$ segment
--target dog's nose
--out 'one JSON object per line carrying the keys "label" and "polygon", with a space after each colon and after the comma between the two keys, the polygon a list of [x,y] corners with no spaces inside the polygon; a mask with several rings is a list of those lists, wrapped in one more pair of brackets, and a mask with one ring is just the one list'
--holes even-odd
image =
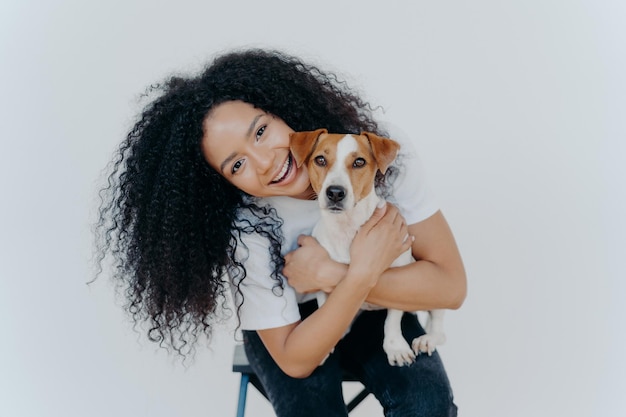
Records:
{"label": "dog's nose", "polygon": [[345,196],[345,188],[340,186],[331,186],[326,189],[326,194],[329,200],[333,202],[338,202],[343,200]]}

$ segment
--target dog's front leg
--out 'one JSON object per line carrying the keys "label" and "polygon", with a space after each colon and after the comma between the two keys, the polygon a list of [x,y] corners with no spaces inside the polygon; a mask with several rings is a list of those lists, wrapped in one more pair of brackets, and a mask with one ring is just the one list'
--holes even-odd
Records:
{"label": "dog's front leg", "polygon": [[400,366],[409,365],[415,361],[415,354],[403,336],[401,329],[401,320],[404,313],[400,310],[388,309],[384,327],[384,333],[383,348],[388,358],[390,365],[395,366]]}
{"label": "dog's front leg", "polygon": [[444,311],[446,310],[438,309],[429,311],[429,319],[426,328],[427,333],[413,340],[412,344],[413,350],[417,353],[428,353],[429,357],[435,351],[437,346],[445,343],[446,339],[443,327]]}

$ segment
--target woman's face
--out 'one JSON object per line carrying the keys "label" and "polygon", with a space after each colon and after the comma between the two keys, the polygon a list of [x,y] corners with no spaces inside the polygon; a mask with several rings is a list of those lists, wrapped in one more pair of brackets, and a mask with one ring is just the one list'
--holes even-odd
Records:
{"label": "woman's face", "polygon": [[206,117],[203,124],[204,135],[202,141],[202,152],[209,164],[234,185],[248,194],[259,197],[276,196],[288,196],[298,198],[309,198],[312,192],[306,167],[297,168],[290,150],[289,134],[294,132],[284,121],[243,101],[227,101],[213,108]]}

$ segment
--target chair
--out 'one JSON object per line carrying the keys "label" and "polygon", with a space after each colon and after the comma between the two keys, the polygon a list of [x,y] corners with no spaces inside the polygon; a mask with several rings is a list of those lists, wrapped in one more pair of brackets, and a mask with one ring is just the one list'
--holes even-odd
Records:
{"label": "chair", "polygon": [[[267,395],[260,381],[252,369],[247,359],[243,345],[240,344],[235,346],[232,370],[234,372],[241,373],[241,377],[238,402],[237,411],[237,417],[244,417],[248,383],[250,383],[267,399]],[[359,393],[354,396],[346,405],[348,412],[350,412],[370,394],[365,387]],[[359,381],[355,377],[345,372],[342,381],[347,382]]]}

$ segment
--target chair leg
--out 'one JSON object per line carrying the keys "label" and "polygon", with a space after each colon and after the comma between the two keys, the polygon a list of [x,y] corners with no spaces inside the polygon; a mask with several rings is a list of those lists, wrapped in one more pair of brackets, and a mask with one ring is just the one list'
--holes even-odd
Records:
{"label": "chair leg", "polygon": [[239,394],[237,413],[237,417],[244,417],[245,411],[247,392],[248,383],[250,378],[248,374],[242,373],[241,378]]}
{"label": "chair leg", "polygon": [[250,376],[249,374],[249,381],[257,390],[264,397],[269,400],[268,396],[265,390],[257,376],[255,374],[251,374]]}
{"label": "chair leg", "polygon": [[348,413],[349,413],[367,397],[370,393],[367,389],[364,388],[359,394],[358,394],[346,405]]}

